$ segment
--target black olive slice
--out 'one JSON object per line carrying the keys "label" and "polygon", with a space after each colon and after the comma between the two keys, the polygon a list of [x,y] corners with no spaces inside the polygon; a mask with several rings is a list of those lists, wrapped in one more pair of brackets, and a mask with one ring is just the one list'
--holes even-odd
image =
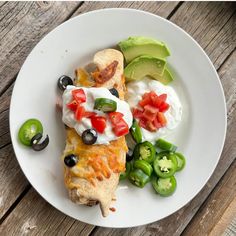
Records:
{"label": "black olive slice", "polygon": [[31,140],[31,145],[32,149],[36,151],[40,151],[47,147],[47,146],[49,143],[49,136],[47,135],[45,139],[40,143],[39,144],[40,139],[41,141],[42,135],[43,134],[39,133],[35,135]]}
{"label": "black olive slice", "polygon": [[85,144],[90,145],[94,144],[97,140],[97,134],[96,130],[92,129],[89,129],[85,130],[82,134],[82,140]]}
{"label": "black olive slice", "polygon": [[126,154],[126,161],[128,162],[132,161],[133,157],[133,152],[130,148]]}
{"label": "black olive slice", "polygon": [[114,88],[110,89],[109,88],[110,93],[118,98],[119,98],[119,94],[117,90]]}
{"label": "black olive slice", "polygon": [[30,143],[31,143],[31,146],[37,144],[41,139],[43,135],[41,134],[43,133],[38,133],[34,136],[33,136]]}
{"label": "black olive slice", "polygon": [[73,81],[69,76],[63,75],[58,79],[58,88],[63,91],[65,90],[68,85],[73,85]]}
{"label": "black olive slice", "polygon": [[73,154],[68,154],[70,155],[65,156],[64,161],[65,165],[69,167],[72,167],[76,165],[78,161],[78,160],[77,156]]}

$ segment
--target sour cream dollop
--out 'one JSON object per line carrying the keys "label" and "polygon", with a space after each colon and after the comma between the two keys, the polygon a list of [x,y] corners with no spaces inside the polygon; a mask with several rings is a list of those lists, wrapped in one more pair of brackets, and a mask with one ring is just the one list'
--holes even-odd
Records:
{"label": "sour cream dollop", "polygon": [[[124,114],[123,118],[130,128],[131,127],[133,118],[132,114],[129,107],[128,103],[112,95],[108,89],[100,87],[98,88],[88,88],[71,86],[67,86],[66,90],[64,92],[62,97],[63,101],[63,110],[62,121],[69,127],[75,129],[77,133],[81,136],[84,131],[88,129],[92,128],[91,120],[88,118],[82,118],[82,120],[78,122],[75,118],[74,112],[72,112],[66,105],[72,101],[72,90],[80,88],[84,90],[86,97],[86,102],[82,104],[86,111],[96,112],[100,116],[104,116],[108,118],[106,113],[102,112],[103,111],[94,110],[94,103],[96,98],[108,98],[114,100],[117,104],[117,112]],[[98,137],[95,144],[109,144],[110,141],[120,138],[116,136],[112,130],[111,122],[107,119],[106,123],[106,127],[104,133],[98,133]]]}
{"label": "sour cream dollop", "polygon": [[141,100],[143,95],[147,92],[154,91],[158,96],[164,93],[167,94],[167,102],[171,107],[164,113],[167,120],[167,125],[159,129],[155,132],[151,132],[143,128],[141,128],[143,139],[152,142],[156,141],[158,138],[163,137],[169,134],[171,130],[175,129],[181,121],[182,113],[182,106],[178,97],[174,89],[170,86],[166,86],[159,82],[148,78],[141,79],[143,80],[129,82],[127,85],[127,89],[128,91],[126,95],[126,100],[129,104],[131,108],[138,106],[138,102]]}

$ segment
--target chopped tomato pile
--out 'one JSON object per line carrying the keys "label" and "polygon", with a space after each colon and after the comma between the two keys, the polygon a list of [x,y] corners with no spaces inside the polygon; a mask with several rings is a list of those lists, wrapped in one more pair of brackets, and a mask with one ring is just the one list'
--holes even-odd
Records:
{"label": "chopped tomato pile", "polygon": [[119,137],[128,134],[129,130],[129,128],[127,124],[123,118],[123,114],[119,112],[111,112],[107,113],[109,117],[103,116],[98,116],[96,112],[86,111],[83,105],[82,104],[86,102],[86,96],[83,89],[74,89],[76,90],[72,90],[72,100],[71,102],[67,104],[68,110],[69,109],[74,112],[75,118],[79,123],[83,118],[90,118],[91,120],[92,127],[98,131],[96,132],[103,133],[104,133],[105,129],[107,125],[107,120],[109,119],[111,123],[113,132],[114,132],[117,137]]}
{"label": "chopped tomato pile", "polygon": [[150,91],[152,92],[146,93],[142,96],[142,100],[140,100],[138,104],[139,105],[137,108],[133,108],[132,111],[134,118],[138,119],[139,121],[139,125],[144,128],[152,132],[156,131],[157,130],[162,127],[166,126],[167,122],[166,118],[164,114],[169,108],[169,104],[166,102],[167,96],[167,94],[162,94],[158,96],[154,91]]}
{"label": "chopped tomato pile", "polygon": [[110,112],[108,115],[112,125],[113,131],[117,137],[125,135],[129,133],[129,128],[127,124],[123,118],[124,115],[122,113],[118,112]]}

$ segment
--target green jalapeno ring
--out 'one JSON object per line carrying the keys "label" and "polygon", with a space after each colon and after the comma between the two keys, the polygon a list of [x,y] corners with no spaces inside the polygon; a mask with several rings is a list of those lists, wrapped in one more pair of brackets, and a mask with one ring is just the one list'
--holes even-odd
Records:
{"label": "green jalapeno ring", "polygon": [[139,169],[141,169],[146,175],[151,176],[151,175],[153,171],[153,169],[151,165],[147,162],[143,160],[135,160],[134,164],[134,168]]}
{"label": "green jalapeno ring", "polygon": [[174,153],[165,151],[158,154],[157,153],[156,159],[155,159],[153,164],[154,170],[157,175],[158,176],[162,178],[168,178],[174,174],[176,172],[178,163],[176,157]]}
{"label": "green jalapeno ring", "polygon": [[129,177],[130,182],[138,187],[143,188],[146,184],[147,183],[150,181],[150,177],[143,172],[143,171],[139,169],[135,169],[130,172]]}
{"label": "green jalapeno ring", "polygon": [[133,122],[132,127],[131,125],[130,132],[132,137],[136,143],[138,143],[142,142],[142,135],[140,127],[138,124],[138,123],[134,118]]}
{"label": "green jalapeno ring", "polygon": [[168,178],[159,178],[155,176],[152,180],[152,185],[155,191],[162,196],[166,197],[172,195],[175,191],[177,186],[177,182],[174,176],[172,176]]}
{"label": "green jalapeno ring", "polygon": [[117,107],[117,103],[114,100],[106,98],[96,98],[95,101],[94,105],[94,109],[103,111],[104,112],[112,112],[116,111]]}
{"label": "green jalapeno ring", "polygon": [[184,156],[182,155],[184,154],[178,153],[174,153],[175,156],[177,160],[177,167],[176,171],[180,171],[185,167],[186,161]]}
{"label": "green jalapeno ring", "polygon": [[134,155],[134,159],[139,160],[143,160],[149,163],[152,163],[154,161],[156,153],[155,147],[150,142],[146,141],[141,143],[140,143],[135,146],[133,154]]}
{"label": "green jalapeno ring", "polygon": [[132,168],[132,163],[130,162],[126,162],[126,170],[125,171],[120,173],[120,175],[119,180],[123,180],[127,178],[128,177],[130,172]]}
{"label": "green jalapeno ring", "polygon": [[166,151],[175,152],[177,150],[177,146],[176,146],[173,144],[163,139],[158,139],[156,142],[156,146],[161,149]]}

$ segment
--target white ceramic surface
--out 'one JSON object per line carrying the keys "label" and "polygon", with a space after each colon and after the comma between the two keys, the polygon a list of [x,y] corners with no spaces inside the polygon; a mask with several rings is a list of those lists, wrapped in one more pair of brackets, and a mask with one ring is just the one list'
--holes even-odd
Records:
{"label": "white ceramic surface", "polygon": [[[21,69],[16,81],[12,97],[10,109],[10,127],[13,146],[20,165],[27,178],[40,195],[56,208],[68,215],[84,222],[96,225],[110,227],[129,227],[141,225],[159,220],[175,212],[191,200],[203,187],[213,172],[218,162],[224,142],[226,130],[226,112],[224,95],[218,76],[210,60],[201,48],[190,36],[177,26],[162,18],[146,12],[128,9],[106,9],[87,13],[74,18],[57,27],[39,42],[29,55]],[[185,154],[187,161],[186,168],[181,172],[176,174],[178,186],[173,196],[165,198],[156,195],[149,184],[143,189],[137,188],[126,182],[119,185],[117,192],[117,200],[114,206],[117,210],[106,218],[102,217],[98,206],[90,207],[76,205],[69,200],[63,181],[63,165],[60,158],[65,142],[65,134],[60,115],[55,111],[55,104],[58,94],[56,85],[58,77],[63,74],[72,76],[75,68],[89,62],[98,50],[114,46],[119,41],[133,35],[149,36],[163,41],[169,46],[171,53],[168,61],[177,79],[171,84],[177,92],[183,105],[183,122],[168,139],[179,145],[179,150]],[[50,137],[50,143],[46,150],[35,152],[21,145],[17,139],[17,133],[20,126],[25,120],[34,117],[42,121],[45,131]]]}

